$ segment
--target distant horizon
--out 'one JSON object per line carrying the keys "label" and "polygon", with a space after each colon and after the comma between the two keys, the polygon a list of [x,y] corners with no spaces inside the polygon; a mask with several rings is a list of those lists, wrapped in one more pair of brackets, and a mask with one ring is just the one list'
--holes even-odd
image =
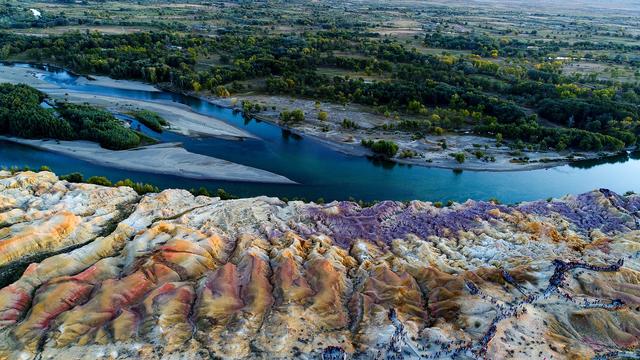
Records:
{"label": "distant horizon", "polygon": [[[573,0],[560,2],[553,0],[392,0],[384,2],[391,3],[402,3],[407,4],[419,2],[425,4],[435,4],[445,6],[459,6],[470,5],[485,6],[489,5],[516,10],[527,10],[545,12],[556,9],[569,10],[575,10],[584,13],[596,10],[607,10],[616,12],[625,11],[632,11],[640,14],[640,0],[619,0],[615,1],[599,0]],[[378,0],[358,0],[357,2],[363,3],[372,2],[381,2]],[[620,15],[632,16],[629,13]]]}

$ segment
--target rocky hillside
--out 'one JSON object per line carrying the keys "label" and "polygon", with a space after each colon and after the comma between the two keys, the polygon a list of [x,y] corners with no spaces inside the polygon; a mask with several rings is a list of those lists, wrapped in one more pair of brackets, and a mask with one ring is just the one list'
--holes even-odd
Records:
{"label": "rocky hillside", "polygon": [[605,189],[562,199],[507,206],[471,201],[440,209],[427,202],[384,202],[367,209],[348,202],[321,205],[283,201],[267,197],[222,201],[216,198],[196,197],[181,189],[140,197],[130,188],[112,188],[63,182],[50,172],[0,173],[0,359],[124,359],[293,358],[409,358],[510,359],[617,358],[636,355],[640,344],[640,196],[621,196]]}

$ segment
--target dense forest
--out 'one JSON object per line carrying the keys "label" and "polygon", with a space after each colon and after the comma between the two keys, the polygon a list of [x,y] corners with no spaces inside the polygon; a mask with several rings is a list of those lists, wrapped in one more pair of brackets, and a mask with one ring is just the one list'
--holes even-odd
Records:
{"label": "dense forest", "polygon": [[5,83],[0,85],[0,134],[36,139],[45,138],[63,140],[88,140],[96,142],[105,148],[115,150],[127,149],[139,146],[150,139],[126,127],[108,111],[87,105],[79,105],[62,102],[58,102],[52,107],[46,107],[42,105],[46,98],[43,93],[27,85],[14,85]]}

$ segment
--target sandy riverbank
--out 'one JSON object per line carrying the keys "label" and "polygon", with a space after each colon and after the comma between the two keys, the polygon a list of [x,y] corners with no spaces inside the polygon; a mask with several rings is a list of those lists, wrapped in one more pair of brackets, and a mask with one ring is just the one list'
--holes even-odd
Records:
{"label": "sandy riverbank", "polygon": [[74,103],[88,103],[92,105],[106,108],[113,112],[117,112],[126,113],[131,111],[143,109],[153,111],[169,122],[168,130],[188,136],[208,136],[229,139],[239,139],[256,138],[253,134],[235,127],[223,121],[194,112],[186,105],[175,103],[156,101],[147,101],[101,95],[60,89],[61,90],[50,90],[46,91],[48,95],[55,99],[64,100]]}
{"label": "sandy riverbank", "polygon": [[[44,92],[54,99],[59,100],[65,100],[76,103],[88,103],[92,105],[103,107],[115,112],[126,112],[134,110],[146,109],[157,113],[170,123],[168,130],[190,136],[208,136],[229,139],[235,139],[256,138],[252,134],[228,124],[220,120],[194,112],[186,105],[171,102],[138,100],[81,92],[62,88],[43,79],[47,72],[42,70],[24,67],[0,65],[0,82],[6,82],[15,84],[24,83]],[[132,81],[112,80],[99,77],[98,83],[102,86],[134,89],[147,91],[144,87],[150,87],[157,91],[159,91],[149,85]],[[86,79],[82,81],[91,82]]]}
{"label": "sandy riverbank", "polygon": [[295,184],[295,182],[283,176],[263,170],[204,155],[189,152],[176,143],[167,143],[148,146],[122,151],[113,151],[102,148],[96,143],[84,141],[33,140],[1,136],[0,139],[44,150],[58,153],[99,165],[128,170],[171,175],[202,180],[215,180],[272,183]]}
{"label": "sandy riverbank", "polygon": [[[382,139],[391,140],[399,144],[400,152],[391,160],[401,163],[428,167],[480,171],[491,171],[495,172],[532,170],[556,167],[575,161],[601,158],[603,154],[593,153],[574,154],[570,151],[557,152],[551,151],[523,151],[517,155],[508,145],[497,146],[494,139],[471,134],[451,133],[440,135],[427,135],[419,139],[413,139],[412,134],[398,131],[386,131],[381,129],[382,124],[388,124],[392,120],[380,114],[376,114],[362,106],[351,104],[344,106],[339,104],[321,103],[319,107],[311,100],[269,95],[242,95],[229,99],[200,96],[202,100],[221,106],[238,109],[244,99],[262,105],[268,109],[253,115],[257,119],[279,125],[279,113],[284,110],[302,109],[305,114],[305,121],[289,128],[293,133],[313,138],[336,150],[349,155],[358,156],[374,155],[361,145],[361,140],[375,140]],[[344,129],[341,124],[344,118],[357,124],[357,129]],[[458,163],[450,154],[463,152],[466,157],[465,163]],[[318,114],[320,110],[328,112],[328,119],[324,121],[318,120]],[[415,156],[402,158],[403,150],[411,151]],[[475,152],[482,152],[484,159],[476,157]],[[446,149],[442,145],[442,141],[446,142]],[[528,161],[521,160],[528,157]]]}
{"label": "sandy riverbank", "polygon": [[104,76],[93,75],[89,78],[85,77],[81,77],[77,79],[76,84],[81,85],[91,85],[126,90],[130,90],[152,92],[160,92],[161,90],[152,85],[137,81],[124,80],[114,79]]}
{"label": "sandy riverbank", "polygon": [[[393,160],[402,163],[420,166],[479,171],[520,171],[556,167],[574,161],[600,158],[602,154],[592,153],[572,154],[569,150],[559,153],[551,151],[523,151],[517,155],[507,146],[496,146],[494,139],[468,134],[451,133],[438,136],[428,135],[420,139],[414,139],[410,133],[395,131],[385,131],[380,128],[392,120],[365,107],[354,104],[342,105],[322,102],[318,107],[315,101],[279,96],[245,94],[231,99],[225,99],[188,93],[210,103],[229,108],[237,108],[244,99],[268,108],[254,115],[258,119],[280,126],[279,113],[284,110],[303,109],[306,120],[289,128],[290,132],[316,139],[332,149],[353,156],[373,155],[370,150],[360,145],[361,140],[390,139],[399,145],[400,151]],[[135,100],[63,89],[41,79],[46,72],[34,68],[0,66],[0,82],[27,83],[45,92],[55,99],[63,99],[71,102],[86,103],[107,108],[112,111],[125,113],[133,110],[146,109],[156,112],[170,123],[169,130],[189,136],[208,136],[232,139],[255,138],[252,134],[216,119],[193,112],[188,106],[172,102]],[[159,91],[150,85],[135,81],[115,80],[104,77],[96,77],[96,85],[124,89],[154,91]],[[341,124],[344,118],[356,123],[358,128],[344,129]],[[450,154],[463,152],[466,156],[465,163],[458,163]],[[328,119],[324,121],[317,120],[319,111],[327,111]],[[92,80],[81,78],[80,83],[92,84]],[[402,156],[402,152],[410,152],[413,156]],[[475,153],[482,153],[481,157],[476,157]],[[447,146],[443,148],[443,140]]]}
{"label": "sandy riverbank", "polygon": [[[13,65],[9,64],[0,64],[0,77],[3,82],[13,82],[11,83],[26,82],[21,79],[26,79],[28,84],[35,87],[47,86],[57,88],[55,84],[48,83],[42,78],[46,75],[51,73],[43,69],[25,67],[20,64]],[[162,91],[153,85],[139,81],[132,80],[116,79],[110,78],[106,76],[92,75],[87,77],[79,75],[76,81],[76,85],[92,85],[116,89],[140,91],[153,92],[158,92]],[[51,66],[57,67],[55,64]],[[71,70],[67,72],[73,73]]]}
{"label": "sandy riverbank", "polygon": [[0,64],[0,82],[7,83],[18,84],[23,83],[39,89],[44,92],[48,89],[55,89],[60,87],[53,84],[48,83],[42,79],[46,74],[47,72],[43,70],[23,67]]}

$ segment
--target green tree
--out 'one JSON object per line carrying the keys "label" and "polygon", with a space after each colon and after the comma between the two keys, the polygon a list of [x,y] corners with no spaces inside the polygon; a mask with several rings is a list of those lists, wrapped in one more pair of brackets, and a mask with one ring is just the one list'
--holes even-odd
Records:
{"label": "green tree", "polygon": [[215,88],[215,92],[216,96],[224,98],[226,98],[230,96],[230,92],[222,85],[220,85]]}
{"label": "green tree", "polygon": [[110,187],[114,185],[112,183],[110,180],[103,176],[91,176],[87,181],[88,183],[98,185]]}
{"label": "green tree", "polygon": [[400,147],[394,142],[389,140],[380,140],[376,141],[368,140],[362,140],[362,145],[371,149],[374,153],[390,158],[396,155]]}
{"label": "green tree", "polygon": [[305,119],[304,112],[299,109],[295,109],[297,110],[289,111],[285,110],[280,113],[280,117],[281,121],[288,124],[291,123],[299,123],[304,121]]}
{"label": "green tree", "polygon": [[465,162],[466,158],[465,154],[461,152],[456,152],[458,153],[451,153],[450,156],[454,158],[457,162],[461,164]]}

